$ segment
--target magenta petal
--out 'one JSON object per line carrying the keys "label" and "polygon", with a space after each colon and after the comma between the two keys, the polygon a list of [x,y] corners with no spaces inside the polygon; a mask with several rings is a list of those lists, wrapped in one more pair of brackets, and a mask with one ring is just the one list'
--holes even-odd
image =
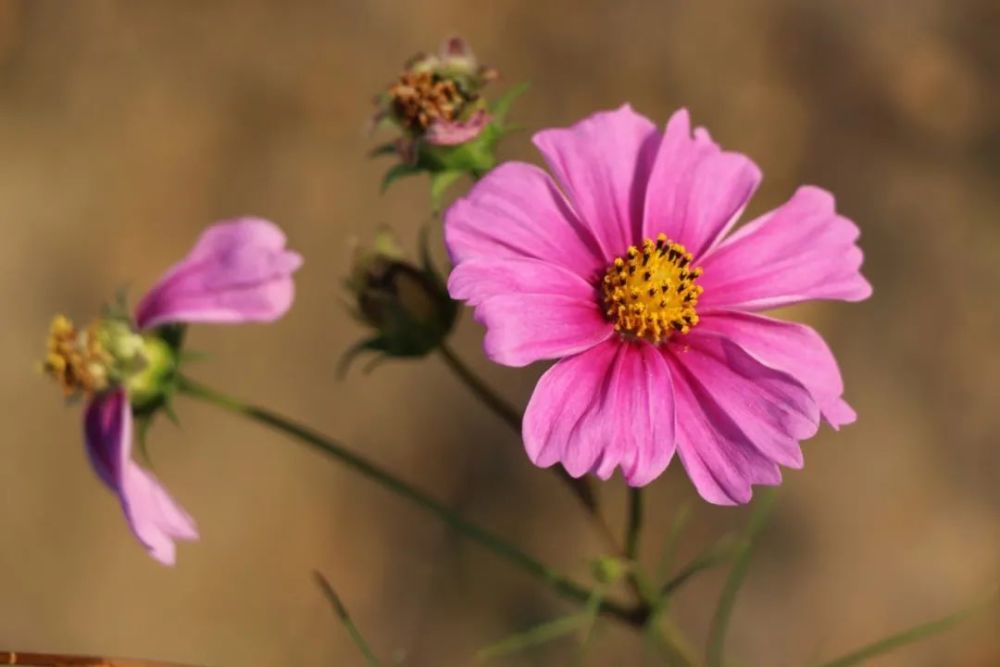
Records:
{"label": "magenta petal", "polygon": [[640,242],[643,208],[647,184],[661,135],[653,123],[626,104],[614,111],[596,113],[568,128],[550,129],[536,133],[532,141],[542,153],[584,223],[592,230],[608,260],[623,254],[629,245]]}
{"label": "magenta petal", "polygon": [[491,259],[477,258],[460,263],[449,276],[448,289],[454,299],[467,301],[469,305],[475,306],[487,298],[505,294],[555,294],[576,298],[583,301],[596,299],[596,290],[590,283],[577,274],[557,264],[534,259],[521,259],[507,258]]}
{"label": "magenta petal", "polygon": [[466,196],[455,201],[445,214],[444,235],[451,258],[456,264],[472,258],[534,258],[559,264],[586,278],[604,266],[605,262],[591,233],[585,228],[548,175],[537,167],[525,163],[508,162],[492,170],[478,182]]}
{"label": "magenta petal", "polygon": [[843,382],[835,357],[821,336],[813,329],[805,325],[782,321],[749,313],[718,311],[705,316],[697,328],[700,333],[714,332],[728,338],[761,363],[792,376],[809,390],[829,424],[835,428],[855,421],[856,414],[841,397],[844,389]]}
{"label": "magenta petal", "polygon": [[170,269],[140,302],[136,311],[136,323],[142,330],[176,322],[227,323],[272,321],[282,316],[290,307],[294,297],[294,285],[290,275],[303,263],[300,255],[285,249],[285,235],[275,224],[259,218],[241,218],[215,224],[202,234],[187,257]]}
{"label": "magenta petal", "polygon": [[542,376],[524,414],[523,435],[528,457],[537,465],[547,467],[559,462],[575,478],[592,471],[605,480],[620,466],[629,485],[641,486],[658,477],[667,466],[674,452],[674,409],[670,373],[661,355],[653,346],[643,343],[626,343],[614,338],[578,355],[562,359]]}
{"label": "magenta petal", "polygon": [[781,478],[778,464],[798,468],[803,464],[799,441],[814,435],[818,427],[819,410],[808,390],[791,376],[763,365],[727,339],[711,334],[692,334],[687,337],[685,346],[669,346],[667,356],[672,370],[677,407],[677,446],[682,463],[702,497],[715,504],[747,503],[751,497],[753,484],[778,484]]}
{"label": "magenta petal", "polygon": [[807,186],[799,189],[787,203],[742,227],[701,260],[704,275],[699,279],[704,291],[699,302],[699,313],[716,308],[751,310],[769,309],[812,299],[862,300],[871,295],[871,287],[860,272],[863,256],[856,242],[859,230],[850,220],[836,214],[832,195],[819,188]]}
{"label": "magenta petal", "polygon": [[585,299],[557,294],[508,294],[489,298],[479,303],[475,310],[475,318],[487,328],[484,345],[487,356],[495,362],[510,366],[521,367],[539,360],[557,358],[581,352],[609,338],[613,332],[613,326],[603,318],[594,298]]}
{"label": "magenta petal", "polygon": [[692,136],[688,112],[682,109],[674,113],[667,125],[650,177],[646,195],[643,237],[653,239],[662,231],[672,240],[683,245],[697,258],[715,243],[737,220],[761,180],[761,170],[747,157],[738,153],[722,151],[701,127]]}
{"label": "magenta petal", "polygon": [[465,121],[448,121],[438,120],[431,124],[425,135],[425,139],[429,144],[448,146],[463,144],[477,137],[480,133],[491,121],[491,117],[485,110],[478,110]]}
{"label": "magenta petal", "polygon": [[167,493],[152,474],[138,466],[131,458],[132,428],[131,408],[125,390],[119,389],[94,397],[85,410],[84,419],[85,446],[95,471],[103,482],[117,495],[132,531],[154,559],[166,565],[173,565],[176,559],[175,540],[197,540],[198,534],[194,521]]}

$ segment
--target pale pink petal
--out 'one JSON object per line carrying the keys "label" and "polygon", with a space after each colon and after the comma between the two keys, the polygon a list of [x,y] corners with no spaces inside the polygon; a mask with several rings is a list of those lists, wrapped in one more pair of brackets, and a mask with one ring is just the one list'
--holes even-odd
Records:
{"label": "pale pink petal", "polygon": [[803,464],[799,441],[813,436],[818,428],[819,410],[808,390],[791,376],[762,364],[729,340],[712,334],[696,334],[697,329],[682,341],[664,348],[671,368],[677,405],[677,447],[682,463],[702,497],[715,504],[747,503],[751,497],[753,484],[779,484],[781,477],[778,464],[798,468]]}
{"label": "pale pink petal", "polygon": [[581,352],[609,338],[613,332],[613,327],[602,315],[595,300],[555,294],[504,294],[486,299],[478,304],[475,310],[475,318],[487,328],[484,343],[486,355],[495,362],[510,366],[521,367],[539,360],[556,358]]}
{"label": "pale pink petal", "polygon": [[692,136],[688,111],[682,108],[673,114],[669,121],[655,161],[646,191],[643,237],[653,239],[662,231],[672,240],[685,246],[697,259],[736,222],[761,180],[761,171],[747,156],[733,152],[723,152],[702,127]]}
{"label": "pale pink petal", "polygon": [[93,397],[84,414],[84,432],[86,449],[96,472],[105,485],[117,495],[132,531],[154,559],[166,565],[173,565],[176,559],[175,540],[198,540],[198,534],[194,521],[167,493],[152,474],[138,466],[131,458],[132,430],[131,408],[125,390],[119,389]]}
{"label": "pale pink petal", "polygon": [[166,324],[180,322],[217,323],[264,322],[278,319],[289,309],[294,297],[294,284],[290,275],[303,263],[300,255],[285,249],[285,235],[275,224],[259,218],[242,218],[215,224],[204,232],[186,258],[170,269],[140,302],[136,311],[136,323],[143,330]]}
{"label": "pale pink petal", "polygon": [[835,357],[821,336],[813,329],[805,325],[782,321],[750,313],[718,311],[705,316],[697,327],[700,333],[714,332],[726,337],[763,364],[792,376],[807,388],[820,408],[826,421],[835,428],[853,422],[857,415],[841,398],[844,389],[843,382]]}
{"label": "pale pink petal", "polygon": [[533,140],[566,192],[580,218],[593,232],[607,260],[622,255],[630,245],[641,242],[643,206],[654,158],[661,136],[653,123],[626,104],[614,111],[596,113],[568,128],[548,129],[535,134]]}
{"label": "pale pink petal", "polygon": [[548,175],[537,167],[524,163],[508,162],[492,170],[477,183],[466,196],[455,201],[445,214],[444,236],[452,261],[457,264],[470,259],[533,258],[558,264],[588,279],[605,266],[606,262],[589,230],[585,228]]}
{"label": "pale pink petal", "polygon": [[477,258],[461,262],[449,275],[448,288],[452,298],[465,301],[473,307],[489,297],[507,294],[553,294],[576,298],[583,301],[596,301],[597,289],[589,282],[577,274],[557,264],[535,259],[500,258],[496,259]]}
{"label": "pale pink petal", "polygon": [[490,115],[484,110],[478,110],[465,121],[449,121],[437,120],[429,126],[424,136],[425,141],[433,145],[451,146],[463,144],[477,137],[492,120]]}
{"label": "pale pink petal", "polygon": [[700,280],[704,292],[699,301],[699,312],[720,308],[760,310],[778,307],[812,299],[862,300],[871,295],[871,286],[860,273],[863,256],[856,242],[860,232],[853,222],[835,213],[833,196],[819,188],[807,186],[799,189],[787,203],[742,227],[700,261],[704,273]]}
{"label": "pale pink petal", "polygon": [[543,468],[560,462],[571,476],[578,477],[593,471],[605,480],[620,466],[629,485],[644,485],[660,475],[667,466],[674,452],[674,403],[669,370],[659,351],[645,343],[626,343],[616,338],[605,342],[581,354],[563,359],[546,372],[539,381],[525,413],[523,431],[525,446],[530,459]]}

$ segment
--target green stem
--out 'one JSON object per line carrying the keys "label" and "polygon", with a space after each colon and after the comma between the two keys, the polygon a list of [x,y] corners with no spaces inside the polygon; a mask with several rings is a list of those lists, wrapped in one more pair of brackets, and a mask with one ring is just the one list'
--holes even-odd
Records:
{"label": "green stem", "polygon": [[[267,409],[251,405],[194,382],[182,376],[178,381],[178,390],[184,394],[253,420],[297,439],[344,464],[390,491],[431,513],[462,535],[478,543],[522,570],[542,580],[562,596],[581,602],[591,599],[592,591],[557,572],[503,539],[460,516],[447,506],[360,456],[343,447],[340,443]],[[604,601],[600,609],[603,613],[635,626],[641,626],[648,613],[644,606],[627,607],[614,602]]]}
{"label": "green stem", "polygon": [[625,541],[625,554],[628,559],[634,561],[637,555],[640,534],[642,525],[643,517],[642,489],[635,487],[629,487],[629,495],[628,520]]}

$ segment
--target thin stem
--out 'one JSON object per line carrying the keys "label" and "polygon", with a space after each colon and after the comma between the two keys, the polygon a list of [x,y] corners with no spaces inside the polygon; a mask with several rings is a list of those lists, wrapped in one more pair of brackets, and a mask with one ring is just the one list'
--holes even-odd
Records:
{"label": "thin stem", "polygon": [[[520,437],[522,419],[521,412],[500,396],[466,365],[446,343],[442,342],[437,349],[448,366],[455,374],[472,392],[479,399],[497,415]],[[573,478],[562,468],[554,467],[549,469],[566,484],[591,516],[599,533],[613,554],[621,556],[622,550],[610,527],[600,512],[596,497],[590,483],[584,478]]]}
{"label": "thin stem", "polygon": [[[243,402],[182,377],[178,383],[179,392],[251,419],[297,439],[344,464],[390,491],[431,513],[462,535],[478,543],[522,570],[539,578],[563,596],[581,602],[588,601],[593,593],[589,589],[562,575],[503,539],[460,516],[447,506],[331,439],[272,411]],[[606,600],[601,606],[602,612],[635,626],[642,626],[649,612],[644,605],[628,607]]]}
{"label": "thin stem", "polygon": [[322,574],[317,571],[313,573],[317,584],[331,606],[336,615],[348,632],[352,640],[362,654],[368,667],[380,667],[381,663],[374,654],[369,645],[357,627],[335,589]]}
{"label": "thin stem", "polygon": [[637,487],[630,487],[628,496],[629,500],[627,529],[625,539],[625,555],[630,560],[635,561],[638,550],[639,540],[643,518],[643,506],[642,489]]}

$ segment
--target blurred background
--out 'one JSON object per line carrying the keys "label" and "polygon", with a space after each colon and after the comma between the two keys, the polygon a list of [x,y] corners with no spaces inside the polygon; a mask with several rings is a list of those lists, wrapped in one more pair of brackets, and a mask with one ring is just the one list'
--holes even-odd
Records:
{"label": "blurred background", "polygon": [[[275,326],[194,329],[189,345],[210,355],[196,377],[315,425],[568,572],[584,577],[601,544],[563,487],[529,464],[516,437],[463,389],[439,359],[390,364],[337,381],[336,360],[363,333],[342,307],[351,238],[367,239],[379,225],[392,225],[411,248],[429,216],[426,178],[405,179],[382,197],[377,188],[386,163],[365,158],[374,141],[364,133],[373,95],[392,81],[406,58],[458,33],[504,75],[492,92],[528,79],[534,88],[515,105],[514,119],[530,130],[567,123],[627,100],[660,123],[682,105],[725,146],[751,154],[766,174],[750,216],[783,202],[799,183],[817,183],[837,193],[839,209],[860,224],[874,298],[859,305],[817,304],[790,313],[818,327],[839,356],[858,424],[806,443],[806,469],[788,474],[733,619],[730,650],[747,665],[804,665],[979,600],[1000,578],[1000,413],[998,409],[1000,289],[1000,5],[992,0],[692,2],[448,1],[221,2],[1,1],[0,8],[0,292],[3,306],[0,395],[5,420],[0,452],[0,648],[126,655],[216,665],[354,665],[362,661],[310,580],[313,568],[326,573],[379,653],[414,666],[469,665],[476,649],[570,608],[533,581],[372,484],[286,438],[191,401],[179,401],[180,429],[163,420],[150,435],[156,473],[197,519],[204,539],[181,549],[176,569],[161,568],[132,540],[116,503],[90,471],[80,442],[79,415],[36,370],[49,320],[58,311],[85,322],[123,285],[137,298],[216,219],[250,212],[279,222],[306,257],[294,311]],[[1000,666],[996,615],[871,664],[887,666]],[[643,560],[654,563],[676,508],[695,497],[678,464],[649,489]],[[516,404],[524,405],[541,367],[518,371],[490,365],[481,355],[481,329],[465,315],[454,345]],[[723,579],[719,572],[690,585],[675,605],[678,624],[701,643]],[[748,511],[697,503],[681,561],[747,519]],[[589,665],[651,665],[638,636],[609,622],[602,625]],[[567,646],[558,644],[498,664],[565,664]],[[619,478],[601,487],[610,517],[620,526],[625,490]],[[503,156],[537,161],[526,131],[504,143]]]}

